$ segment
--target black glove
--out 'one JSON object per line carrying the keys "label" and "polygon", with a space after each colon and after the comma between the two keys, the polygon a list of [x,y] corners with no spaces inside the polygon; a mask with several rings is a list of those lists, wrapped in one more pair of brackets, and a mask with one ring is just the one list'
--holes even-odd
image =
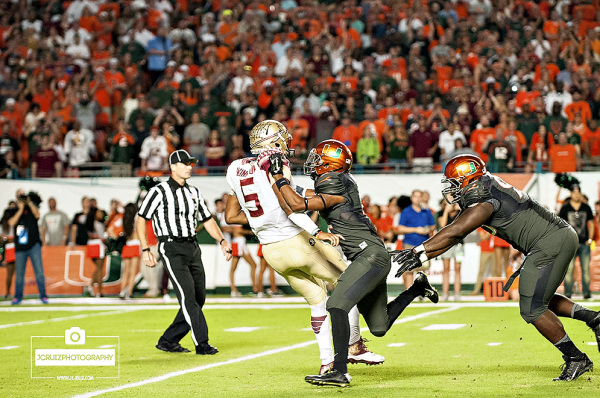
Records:
{"label": "black glove", "polygon": [[269,171],[272,175],[276,175],[278,174],[283,175],[283,163],[282,154],[280,153],[275,153],[271,155],[270,154],[269,160],[270,162]]}
{"label": "black glove", "polygon": [[399,264],[399,268],[394,277],[401,277],[404,272],[411,271],[422,266],[422,262],[419,258],[420,253],[416,253],[411,249],[404,250],[396,251],[391,252],[392,258],[392,265]]}

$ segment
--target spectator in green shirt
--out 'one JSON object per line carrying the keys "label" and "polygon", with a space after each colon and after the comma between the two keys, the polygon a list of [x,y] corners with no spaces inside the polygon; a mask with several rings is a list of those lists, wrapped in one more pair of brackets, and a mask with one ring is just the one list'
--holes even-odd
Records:
{"label": "spectator in green shirt", "polygon": [[357,146],[357,160],[359,164],[365,165],[369,165],[378,163],[381,154],[378,141],[375,134],[375,131],[373,130],[371,125],[366,125],[363,131],[362,138],[359,139]]}

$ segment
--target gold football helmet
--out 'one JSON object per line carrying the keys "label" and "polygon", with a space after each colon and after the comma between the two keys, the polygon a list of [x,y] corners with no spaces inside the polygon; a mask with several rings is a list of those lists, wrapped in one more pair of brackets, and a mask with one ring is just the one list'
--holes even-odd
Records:
{"label": "gold football helmet", "polygon": [[458,203],[460,199],[462,190],[472,182],[483,176],[487,172],[484,161],[476,155],[467,154],[462,155],[458,155],[451,159],[447,164],[444,171],[444,175],[441,182],[449,185],[442,190],[442,194],[444,198],[449,204]]}
{"label": "gold football helmet", "polygon": [[251,152],[256,155],[260,154],[264,149],[273,148],[277,148],[281,150],[285,156],[289,158],[293,155],[294,150],[289,148],[291,144],[292,137],[285,126],[281,123],[275,120],[266,120],[257,124],[250,132],[250,144]]}

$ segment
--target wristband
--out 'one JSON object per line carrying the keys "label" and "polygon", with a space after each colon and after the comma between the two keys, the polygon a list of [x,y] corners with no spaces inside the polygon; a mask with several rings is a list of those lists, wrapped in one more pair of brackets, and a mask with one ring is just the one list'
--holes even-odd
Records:
{"label": "wristband", "polygon": [[415,254],[419,255],[419,259],[422,263],[429,260],[425,249],[423,244],[421,244],[413,249],[413,250],[415,253]]}
{"label": "wristband", "polygon": [[225,242],[225,238],[221,239],[221,241],[219,243],[219,244],[221,247],[224,240]]}
{"label": "wristband", "polygon": [[141,251],[143,252],[150,252],[150,248],[146,248]]}
{"label": "wristband", "polygon": [[277,179],[275,183],[278,189],[281,190],[281,188],[285,185],[289,185],[289,182],[284,178],[282,178],[278,180]]}
{"label": "wristband", "polygon": [[304,211],[306,212],[308,209],[308,200],[305,196],[304,198],[304,201],[305,207]]}

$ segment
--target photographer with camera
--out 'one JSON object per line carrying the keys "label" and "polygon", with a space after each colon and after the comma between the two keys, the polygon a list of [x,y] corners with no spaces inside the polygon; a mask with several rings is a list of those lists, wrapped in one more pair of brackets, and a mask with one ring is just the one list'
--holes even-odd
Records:
{"label": "photographer with camera", "polygon": [[38,226],[38,221],[40,217],[40,213],[38,207],[41,202],[41,198],[34,192],[27,194],[22,190],[18,190],[16,194],[17,200],[17,209],[10,209],[8,222],[9,226],[14,228],[15,241],[16,269],[15,295],[12,304],[17,305],[21,303],[23,296],[25,271],[28,257],[31,260],[34,270],[40,298],[44,304],[48,304],[45,288],[45,279],[43,269],[41,253],[41,241]]}

